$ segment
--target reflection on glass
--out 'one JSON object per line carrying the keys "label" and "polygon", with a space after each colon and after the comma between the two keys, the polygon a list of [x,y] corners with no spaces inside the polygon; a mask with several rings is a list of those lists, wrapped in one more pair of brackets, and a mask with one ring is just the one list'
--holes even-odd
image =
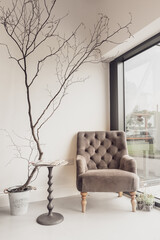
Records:
{"label": "reflection on glass", "polygon": [[160,183],[160,44],[158,44],[153,47],[135,56],[128,60],[124,62],[125,82],[125,125],[127,137],[128,146],[128,150],[130,155],[135,157],[137,161],[138,173],[141,179],[145,181],[151,181],[155,183]]}

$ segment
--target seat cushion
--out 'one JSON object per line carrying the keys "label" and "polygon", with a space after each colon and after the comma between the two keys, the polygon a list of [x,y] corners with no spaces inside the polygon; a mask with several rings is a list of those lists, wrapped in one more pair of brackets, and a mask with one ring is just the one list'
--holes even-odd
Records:
{"label": "seat cushion", "polygon": [[131,192],[136,191],[138,188],[139,179],[137,175],[133,173],[118,169],[102,169],[100,170],[89,170],[83,174],[82,174],[78,177],[78,181],[79,191],[86,192],[118,192],[122,191]]}

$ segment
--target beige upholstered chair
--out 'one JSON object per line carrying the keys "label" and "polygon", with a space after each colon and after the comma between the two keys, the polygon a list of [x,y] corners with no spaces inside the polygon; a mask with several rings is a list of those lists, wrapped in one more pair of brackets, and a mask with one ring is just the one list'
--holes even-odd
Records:
{"label": "beige upholstered chair", "polygon": [[129,192],[131,196],[132,212],[136,211],[136,203],[135,198],[136,190],[138,189],[139,179],[136,173],[136,163],[134,159],[128,155],[125,133],[121,131],[110,131],[106,132],[79,132],[77,138],[77,158],[76,162],[77,168],[77,189],[81,192],[82,198],[82,212],[85,212],[86,206],[86,198],[87,192],[115,192],[119,193],[119,196],[122,196],[123,192]]}

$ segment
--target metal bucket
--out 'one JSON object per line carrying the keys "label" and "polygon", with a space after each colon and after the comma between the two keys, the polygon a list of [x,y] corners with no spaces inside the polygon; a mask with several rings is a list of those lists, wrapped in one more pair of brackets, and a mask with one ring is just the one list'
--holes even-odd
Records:
{"label": "metal bucket", "polygon": [[29,200],[30,190],[31,190],[30,188],[25,190],[26,191],[20,192],[12,192],[10,191],[20,186],[14,186],[16,187],[12,187],[4,190],[6,191],[3,192],[8,193],[10,206],[10,214],[16,216],[20,215],[24,215],[26,214],[28,210]]}

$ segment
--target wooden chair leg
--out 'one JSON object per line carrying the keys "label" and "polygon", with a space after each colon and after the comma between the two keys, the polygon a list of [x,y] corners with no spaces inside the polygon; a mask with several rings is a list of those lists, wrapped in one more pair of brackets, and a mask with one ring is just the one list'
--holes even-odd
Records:
{"label": "wooden chair leg", "polygon": [[130,193],[131,197],[132,211],[132,212],[136,212],[136,199],[135,201],[136,192],[132,192]]}
{"label": "wooden chair leg", "polygon": [[84,214],[86,210],[86,206],[87,202],[86,199],[87,193],[85,192],[81,192],[82,202],[81,200],[82,207],[82,211]]}
{"label": "wooden chair leg", "polygon": [[118,197],[122,197],[123,196],[123,192],[119,192],[118,195]]}

